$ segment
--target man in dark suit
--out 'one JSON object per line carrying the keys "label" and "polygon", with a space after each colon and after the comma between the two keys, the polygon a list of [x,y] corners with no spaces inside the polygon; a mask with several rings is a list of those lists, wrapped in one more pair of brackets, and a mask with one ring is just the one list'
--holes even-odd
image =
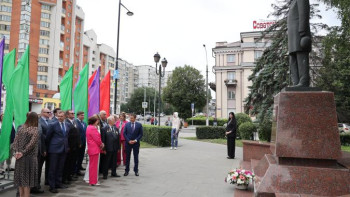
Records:
{"label": "man in dark suit", "polygon": [[65,124],[65,115],[63,111],[57,111],[57,117],[58,121],[52,123],[47,133],[46,139],[47,143],[50,162],[49,173],[49,178],[50,192],[54,193],[58,193],[57,188],[68,188],[62,184],[62,177],[63,169],[67,152],[69,151],[68,140],[69,125]]}
{"label": "man in dark suit", "polygon": [[287,23],[288,29],[288,46],[290,61],[289,60],[292,82],[294,87],[309,87],[310,83],[309,64],[309,54],[311,51],[311,35],[309,19],[310,17],[310,5],[309,0],[293,0],[290,6]]}
{"label": "man in dark suit", "polygon": [[75,115],[74,111],[72,110],[67,110],[65,114],[66,115],[66,119],[65,121],[68,126],[69,126],[68,139],[69,151],[67,155],[64,167],[63,176],[63,182],[64,184],[68,184],[73,180],[77,180],[75,176],[74,178],[73,175],[75,171],[75,166],[77,159],[78,151],[81,146],[81,141],[79,131],[77,127],[77,125],[74,119]]}
{"label": "man in dark suit", "polygon": [[52,123],[58,121],[57,114],[60,110],[61,112],[61,109],[59,108],[55,108],[53,111],[53,116],[50,121],[50,123]]}
{"label": "man in dark suit", "polygon": [[103,143],[105,144],[106,156],[106,162],[104,163],[103,170],[103,179],[107,179],[109,166],[110,167],[111,165],[111,176],[114,177],[121,177],[117,174],[116,170],[117,166],[117,153],[120,146],[119,141],[119,132],[115,125],[115,120],[113,116],[111,116],[107,118],[108,125],[101,129],[101,132],[105,133],[105,134],[102,138]]}
{"label": "man in dark suit", "polygon": [[42,190],[40,185],[41,181],[42,168],[44,163],[45,163],[45,182],[49,181],[48,180],[48,170],[49,166],[47,164],[46,157],[47,159],[46,138],[47,132],[49,128],[49,118],[51,114],[50,110],[46,108],[42,108],[39,120],[39,129],[40,137],[38,153],[38,186],[31,189],[32,194],[33,193],[43,193],[44,191]]}
{"label": "man in dark suit", "polygon": [[[106,135],[105,131],[102,130],[102,128],[106,127],[108,125],[107,120],[107,114],[103,109],[98,115],[100,122],[99,120],[99,125],[100,129],[102,142],[105,143],[103,140],[105,135]],[[103,173],[103,166],[105,166],[106,158],[106,153],[105,146],[102,150],[102,153],[100,154],[100,158],[99,173]]]}
{"label": "man in dark suit", "polygon": [[85,170],[82,166],[83,159],[84,159],[86,144],[86,130],[87,126],[85,122],[84,121],[84,113],[83,111],[79,111],[78,113],[77,111],[77,119],[75,119],[76,124],[79,131],[81,142],[81,146],[78,151],[77,161],[76,162],[75,173],[80,176],[82,176],[83,175],[80,170]]}
{"label": "man in dark suit", "polygon": [[126,166],[124,176],[128,176],[130,168],[129,169],[130,163],[131,150],[132,152],[133,150],[134,160],[134,171],[136,176],[139,176],[138,169],[138,158],[140,145],[140,141],[143,135],[143,128],[141,123],[135,122],[136,118],[136,114],[132,114],[130,117],[130,122],[129,122],[125,125],[124,132],[124,137],[126,141]]}

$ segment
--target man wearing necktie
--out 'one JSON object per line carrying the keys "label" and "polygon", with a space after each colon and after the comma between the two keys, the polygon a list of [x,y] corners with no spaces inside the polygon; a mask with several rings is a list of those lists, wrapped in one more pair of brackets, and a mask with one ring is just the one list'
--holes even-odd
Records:
{"label": "man wearing necktie", "polygon": [[140,145],[140,141],[143,135],[143,129],[142,124],[139,123],[134,120],[136,120],[136,116],[137,115],[133,114],[130,117],[130,122],[128,122],[125,126],[124,132],[124,136],[126,141],[126,166],[124,176],[128,176],[130,168],[129,169],[130,163],[130,159],[131,153],[133,150],[134,160],[134,171],[136,176],[139,176],[138,167],[138,162],[139,164],[138,158]]}
{"label": "man wearing necktie", "polygon": [[57,188],[68,188],[62,184],[62,177],[63,169],[66,157],[66,155],[69,151],[68,141],[69,127],[65,122],[65,115],[63,111],[59,111],[57,114],[58,121],[51,124],[46,136],[46,140],[48,147],[48,153],[50,154],[49,179],[50,192],[54,193],[58,193]]}
{"label": "man wearing necktie", "polygon": [[82,163],[84,158],[86,145],[86,130],[87,126],[85,122],[84,123],[84,118],[85,116],[83,111],[78,111],[77,114],[77,119],[75,119],[76,124],[79,131],[80,138],[81,142],[81,146],[78,151],[77,161],[76,162],[75,173],[80,176],[82,176],[81,170],[85,170],[86,169],[82,167]]}
{"label": "man wearing necktie", "polygon": [[117,167],[117,154],[119,147],[120,149],[119,138],[119,132],[115,125],[115,120],[113,116],[111,116],[107,118],[108,125],[101,129],[101,133],[106,133],[104,134],[106,135],[102,136],[101,135],[102,141],[105,145],[106,155],[106,162],[104,163],[103,170],[103,179],[107,179],[109,166],[110,168],[111,166],[111,176],[114,177],[120,177],[117,173],[116,169]]}

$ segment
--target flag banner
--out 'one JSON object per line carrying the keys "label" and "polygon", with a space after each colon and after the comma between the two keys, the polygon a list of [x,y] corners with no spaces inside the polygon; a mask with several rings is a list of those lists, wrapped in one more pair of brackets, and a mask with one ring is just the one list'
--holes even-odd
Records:
{"label": "flag banner", "polygon": [[74,101],[74,108],[76,115],[78,111],[82,111],[85,113],[85,117],[84,120],[87,124],[88,116],[88,80],[89,66],[90,65],[86,64],[79,74],[79,80],[74,91],[74,97],[73,95]]}
{"label": "flag banner", "polygon": [[61,109],[64,110],[71,110],[72,108],[72,97],[73,79],[73,66],[74,68],[73,64],[66,73],[63,78],[61,82],[59,87],[60,91],[61,105]]}
{"label": "flag banner", "polygon": [[4,85],[6,90],[6,106],[4,112],[0,136],[0,142],[1,146],[0,151],[0,162],[4,161],[4,160],[8,159],[9,155],[10,147],[10,138],[12,129],[13,117],[13,107],[12,96],[10,92],[9,90],[8,92],[9,86],[9,82],[15,68],[16,52],[15,48],[3,58],[3,71],[2,82]]}
{"label": "flag banner", "polygon": [[[91,83],[88,89],[89,98],[88,110],[88,117],[90,117],[94,115],[99,113],[100,105],[100,68],[98,68],[90,78],[89,81],[91,80]],[[90,79],[92,78],[92,80]]]}
{"label": "flag banner", "polygon": [[109,71],[101,82],[100,87],[100,111],[102,110],[106,111],[108,117],[110,114],[110,71]]}
{"label": "flag banner", "polygon": [[[1,103],[1,99],[2,87],[1,89],[2,85],[2,80],[3,64],[4,51],[5,41],[5,36],[0,43],[0,103]],[[1,105],[0,106],[0,113],[1,111]]]}

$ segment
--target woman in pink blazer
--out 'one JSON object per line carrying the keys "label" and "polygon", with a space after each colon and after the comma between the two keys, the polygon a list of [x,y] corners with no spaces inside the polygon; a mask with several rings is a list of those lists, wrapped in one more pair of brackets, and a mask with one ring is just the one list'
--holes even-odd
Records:
{"label": "woman in pink blazer", "polygon": [[87,152],[89,156],[89,183],[91,186],[100,185],[98,182],[98,170],[99,156],[104,145],[101,140],[101,137],[99,131],[98,133],[98,128],[99,120],[97,117],[93,116],[88,119],[88,124],[89,124],[86,131],[87,145]]}
{"label": "woman in pink blazer", "polygon": [[123,163],[125,166],[126,160],[126,156],[125,143],[124,132],[124,128],[127,122],[126,119],[126,114],[124,112],[119,115],[119,119],[116,123],[116,127],[118,128],[120,135],[120,142],[122,149],[118,151],[117,160],[117,165],[120,165],[121,163],[121,154],[123,158]]}

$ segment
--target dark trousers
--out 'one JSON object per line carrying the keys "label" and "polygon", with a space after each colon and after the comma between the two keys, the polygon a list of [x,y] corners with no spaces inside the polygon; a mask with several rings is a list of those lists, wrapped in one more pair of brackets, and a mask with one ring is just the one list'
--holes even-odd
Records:
{"label": "dark trousers", "polygon": [[130,168],[130,161],[131,153],[133,150],[134,160],[134,172],[138,172],[138,162],[139,164],[138,157],[139,153],[140,143],[136,143],[131,145],[126,142],[125,141],[126,145],[126,165],[125,172],[129,172]]}
{"label": "dark trousers", "polygon": [[227,146],[228,156],[232,158],[236,157],[235,156],[235,138],[229,137],[227,137]]}
{"label": "dark trousers", "polygon": [[65,162],[66,154],[67,153],[50,153],[50,159],[49,178],[49,182],[50,188],[54,188],[62,185],[62,175]]}
{"label": "dark trousers", "polygon": [[49,183],[49,175],[50,161],[49,154],[47,154],[45,160],[45,185],[48,185]]}
{"label": "dark trousers", "polygon": [[38,157],[38,185],[39,187],[41,183],[41,179],[43,164],[45,163],[46,157],[42,156],[39,152]]}
{"label": "dark trousers", "polygon": [[100,155],[99,172],[99,173],[103,173],[103,167],[105,166],[106,160],[106,154],[102,153]]}
{"label": "dark trousers", "polygon": [[71,180],[71,178],[73,174],[75,171],[75,162],[77,159],[77,150],[75,150],[68,153],[65,161],[63,175],[63,179],[64,181]]}
{"label": "dark trousers", "polygon": [[294,86],[297,85],[309,86],[310,82],[309,67],[309,53],[307,52],[294,52],[296,53],[291,53],[289,56],[289,60],[291,76],[292,82]]}
{"label": "dark trousers", "polygon": [[85,145],[83,146],[78,149],[77,156],[76,167],[75,171],[76,173],[79,172],[81,167],[82,167],[82,163],[85,155],[85,147],[86,149]]}
{"label": "dark trousers", "polygon": [[106,161],[103,168],[103,176],[108,176],[108,169],[111,168],[111,175],[116,175],[117,173],[116,174],[117,162],[117,151],[112,151],[114,152],[107,152],[106,157]]}

